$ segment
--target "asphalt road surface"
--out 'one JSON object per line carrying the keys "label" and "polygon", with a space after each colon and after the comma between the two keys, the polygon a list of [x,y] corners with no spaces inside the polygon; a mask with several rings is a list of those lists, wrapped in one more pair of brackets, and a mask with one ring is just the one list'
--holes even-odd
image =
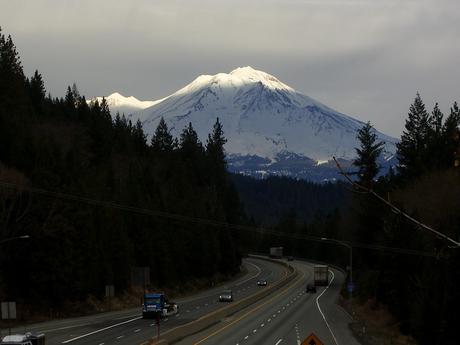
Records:
{"label": "asphalt road surface", "polygon": [[208,345],[227,344],[232,345],[255,344],[286,345],[284,344],[300,345],[313,332],[324,345],[356,345],[360,344],[353,338],[348,327],[351,317],[340,307],[336,303],[340,290],[345,278],[343,273],[333,268],[330,272],[330,285],[326,287],[319,287],[316,293],[305,293],[306,283],[313,281],[313,264],[299,261],[295,261],[291,264],[296,267],[300,274],[292,283],[282,288],[261,301],[223,320],[218,324],[197,334],[184,339],[179,344],[204,344]]}
{"label": "asphalt road surface", "polygon": [[[52,321],[14,329],[13,333],[22,333],[26,331],[42,332],[46,334],[46,345],[64,344],[77,345],[89,344],[96,345],[107,345],[111,344],[124,345],[140,344],[157,335],[157,327],[154,320],[141,319],[141,307],[137,308],[77,318]],[[224,303],[218,301],[218,295],[223,289],[230,288],[233,292],[235,302],[258,291],[257,280],[262,278],[267,280],[269,284],[281,278],[284,274],[286,269],[280,265],[259,259],[252,258],[243,260],[248,271],[245,276],[229,283],[224,287],[217,287],[189,297],[175,300],[179,307],[179,313],[161,321],[161,332],[196,319],[225,305]]]}

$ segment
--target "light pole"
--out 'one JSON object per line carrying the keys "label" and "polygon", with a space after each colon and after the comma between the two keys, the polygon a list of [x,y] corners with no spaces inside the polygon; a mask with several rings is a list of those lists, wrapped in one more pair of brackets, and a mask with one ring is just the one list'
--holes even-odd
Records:
{"label": "light pole", "polygon": [[0,240],[0,244],[2,244],[6,242],[18,239],[28,239],[31,237],[28,235],[23,235],[21,236],[13,237],[2,240]]}
{"label": "light pole", "polygon": [[350,250],[349,261],[350,265],[349,272],[349,280],[347,288],[349,293],[349,300],[350,308],[353,315],[352,301],[353,293],[354,286],[353,285],[353,248],[351,244],[347,242],[335,239],[328,238],[322,237],[321,240],[324,241],[336,243],[342,245],[346,247]]}

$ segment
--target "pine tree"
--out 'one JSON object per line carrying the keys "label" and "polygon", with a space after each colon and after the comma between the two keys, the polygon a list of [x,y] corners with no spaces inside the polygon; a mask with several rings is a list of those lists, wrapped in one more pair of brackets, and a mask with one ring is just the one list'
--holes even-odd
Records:
{"label": "pine tree", "polygon": [[43,103],[45,99],[46,92],[41,74],[36,70],[33,76],[28,83],[29,93],[30,98],[35,111],[38,113],[42,113],[42,109]]}
{"label": "pine tree", "polygon": [[429,117],[419,93],[418,92],[412,106],[411,104],[405,126],[406,129],[401,137],[401,141],[397,145],[397,155],[399,162],[399,166],[398,168],[401,174],[406,177],[411,177],[420,175],[426,168],[426,162],[425,160],[427,155],[428,137],[430,132]]}
{"label": "pine tree", "polygon": [[155,153],[164,152],[171,152],[175,149],[176,145],[173,136],[171,135],[167,125],[165,121],[162,117],[152,137],[151,142],[151,147]]}
{"label": "pine tree", "polygon": [[66,106],[70,109],[75,109],[76,104],[76,100],[73,93],[71,88],[68,85],[66,92],[65,99],[64,99]]}
{"label": "pine tree", "polygon": [[460,109],[456,101],[451,108],[449,116],[447,117],[442,129],[442,146],[443,144],[442,162],[445,167],[453,167],[457,152],[458,148],[458,135],[460,128]]}
{"label": "pine tree", "polygon": [[[195,175],[201,175],[198,171],[203,168],[202,162],[204,158],[204,150],[203,146],[198,137],[197,133],[194,129],[191,123],[190,123],[185,127],[180,135],[179,146],[179,152],[186,165],[197,167]],[[204,176],[200,176],[201,179]]]}
{"label": "pine tree", "polygon": [[146,135],[143,130],[142,124],[139,119],[138,119],[135,124],[133,129],[133,133],[134,141],[136,147],[139,152],[142,152],[144,148],[145,148],[147,143],[147,139]]}
{"label": "pine tree", "polygon": [[357,138],[360,143],[360,148],[355,148],[358,156],[353,162],[354,166],[358,167],[359,183],[368,188],[372,187],[374,180],[380,169],[377,163],[378,158],[382,152],[384,147],[384,142],[380,141],[377,141],[377,136],[374,129],[368,121],[358,132]]}
{"label": "pine tree", "polygon": [[436,103],[431,114],[429,118],[429,131],[427,143],[427,148],[425,154],[425,161],[429,169],[440,168],[443,164],[442,165],[441,153],[444,149],[443,140],[443,114],[439,108],[438,103]]}
{"label": "pine tree", "polygon": [[222,125],[217,117],[215,125],[214,124],[212,133],[209,134],[206,145],[206,153],[208,164],[209,175],[212,176],[217,184],[223,185],[226,175],[226,163],[224,146],[227,141],[224,135]]}

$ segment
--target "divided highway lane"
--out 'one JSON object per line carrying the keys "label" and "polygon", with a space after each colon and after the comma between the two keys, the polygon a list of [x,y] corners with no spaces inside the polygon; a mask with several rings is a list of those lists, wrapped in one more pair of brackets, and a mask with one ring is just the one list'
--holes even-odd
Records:
{"label": "divided highway lane", "polygon": [[256,304],[224,320],[217,325],[203,332],[185,339],[178,344],[211,344],[229,344],[233,345],[254,344],[267,344],[280,345],[289,344],[298,345],[313,332],[317,335],[325,345],[356,345],[360,344],[352,337],[347,325],[351,320],[350,316],[335,304],[345,277],[342,272],[335,270],[330,271],[332,282],[328,288],[318,288],[317,294],[309,294],[305,293],[306,284],[313,281],[313,265],[297,261],[292,264],[300,273],[298,278],[291,284]]}
{"label": "divided highway lane", "polygon": [[[48,345],[66,344],[76,345],[87,344],[139,344],[156,335],[156,326],[154,320],[145,320],[141,318],[141,307],[123,311],[107,313],[85,317],[48,322],[27,327],[26,331],[37,331],[46,333]],[[189,322],[223,306],[223,304],[218,302],[218,295],[224,288],[223,286],[207,290],[199,294],[185,298],[176,300],[179,305],[179,313],[162,321],[161,330],[164,331],[173,327]],[[264,277],[271,283],[281,278],[285,271],[284,267],[267,261],[252,258],[244,260],[248,273],[243,277],[224,286],[233,289],[235,300],[243,298],[257,291],[257,280]],[[23,332],[24,328],[17,328],[15,332]]]}

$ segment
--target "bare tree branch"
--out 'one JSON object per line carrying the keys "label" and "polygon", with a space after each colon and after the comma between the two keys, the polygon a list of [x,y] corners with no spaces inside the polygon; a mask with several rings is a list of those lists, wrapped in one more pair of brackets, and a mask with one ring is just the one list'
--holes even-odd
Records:
{"label": "bare tree branch", "polygon": [[446,240],[454,246],[448,246],[451,248],[460,248],[460,242],[456,241],[450,237],[417,220],[412,217],[388,201],[379,195],[371,189],[361,185],[351,179],[345,171],[344,171],[334,156],[333,158],[337,167],[342,175],[356,188],[358,192],[363,192],[372,195],[379,200],[388,206],[395,213],[401,215],[407,219],[414,223],[422,229],[424,229],[436,235],[437,237]]}

